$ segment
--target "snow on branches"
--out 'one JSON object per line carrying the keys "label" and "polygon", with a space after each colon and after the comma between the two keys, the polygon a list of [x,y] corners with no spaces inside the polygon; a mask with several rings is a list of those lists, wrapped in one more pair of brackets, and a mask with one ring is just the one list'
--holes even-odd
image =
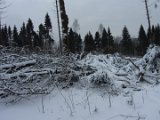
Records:
{"label": "snow on branches", "polygon": [[63,89],[70,87],[76,84],[81,87],[102,87],[110,93],[114,93],[116,94],[125,88],[131,88],[135,90],[139,90],[142,88],[137,87],[137,83],[138,84],[144,81],[150,84],[158,84],[160,81],[160,47],[156,46],[150,46],[146,54],[143,58],[123,57],[119,54],[109,55],[97,55],[89,54],[82,59],[80,59],[79,55],[75,55],[63,56],[59,57],[49,54],[27,54],[23,55],[17,54],[11,52],[6,49],[1,49],[0,56],[0,98],[9,99],[9,101],[16,101],[29,95],[42,94],[49,94],[55,87],[59,87]]}

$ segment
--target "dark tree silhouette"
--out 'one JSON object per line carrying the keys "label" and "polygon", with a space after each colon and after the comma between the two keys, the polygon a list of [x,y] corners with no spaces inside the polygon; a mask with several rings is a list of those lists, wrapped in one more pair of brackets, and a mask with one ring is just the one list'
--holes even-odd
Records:
{"label": "dark tree silhouette", "polygon": [[139,56],[140,55],[144,55],[146,52],[148,45],[149,47],[149,42],[146,34],[144,29],[142,25],[140,27],[138,38],[139,44],[137,49],[138,51]]}
{"label": "dark tree silhouette", "polygon": [[99,32],[97,32],[96,31],[94,40],[95,42],[95,47],[97,48],[95,48],[97,52],[100,52],[101,46],[101,40]]}
{"label": "dark tree silhouette", "polygon": [[84,41],[85,45],[84,50],[86,52],[91,52],[95,50],[95,46],[93,37],[91,33],[90,32],[85,36]]}
{"label": "dark tree silhouette", "polygon": [[14,26],[13,31],[13,46],[16,47],[22,47],[22,42],[19,38],[18,31],[17,32],[17,28],[18,27]]}
{"label": "dark tree silhouette", "polygon": [[126,26],[123,28],[122,35],[122,39],[120,45],[121,43],[121,52],[126,55],[130,55],[133,54],[133,48],[131,39],[130,35]]}

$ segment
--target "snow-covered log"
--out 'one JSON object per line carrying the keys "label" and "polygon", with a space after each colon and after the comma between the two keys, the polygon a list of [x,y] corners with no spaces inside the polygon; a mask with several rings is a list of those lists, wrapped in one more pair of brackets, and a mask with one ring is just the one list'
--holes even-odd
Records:
{"label": "snow-covered log", "polygon": [[36,60],[31,60],[29,61],[28,61],[17,63],[10,64],[0,65],[0,70],[5,69],[11,69],[16,68],[16,69],[29,66],[32,65],[34,65],[36,62]]}

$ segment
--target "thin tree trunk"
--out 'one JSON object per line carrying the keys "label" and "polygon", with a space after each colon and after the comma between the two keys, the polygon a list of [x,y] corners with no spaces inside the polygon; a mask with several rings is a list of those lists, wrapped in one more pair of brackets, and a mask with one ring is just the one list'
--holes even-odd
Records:
{"label": "thin tree trunk", "polygon": [[59,15],[59,9],[57,0],[56,1],[56,5],[57,15],[58,29],[59,33],[59,37],[60,51],[61,56],[63,53],[62,41],[61,34],[60,24]]}
{"label": "thin tree trunk", "polygon": [[149,31],[149,37],[148,35],[149,39],[149,42],[152,43],[151,36],[151,23],[149,11],[148,4],[148,0],[143,1],[145,2],[146,10],[147,17],[149,29],[148,33]]}

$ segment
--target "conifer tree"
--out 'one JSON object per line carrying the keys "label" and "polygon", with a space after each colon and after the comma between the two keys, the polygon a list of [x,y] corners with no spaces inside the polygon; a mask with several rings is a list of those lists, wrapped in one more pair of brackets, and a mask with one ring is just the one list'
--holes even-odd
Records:
{"label": "conifer tree", "polygon": [[108,35],[106,29],[104,27],[102,34],[101,43],[102,41],[102,51],[104,52],[106,47],[108,46]]}
{"label": "conifer tree", "polygon": [[2,45],[2,28],[0,26],[0,45]]}
{"label": "conifer tree", "polygon": [[52,26],[50,17],[48,13],[47,13],[45,17],[45,23],[44,24],[47,30],[53,29],[52,28]]}
{"label": "conifer tree", "polygon": [[146,34],[144,29],[142,25],[140,27],[138,38],[139,44],[137,50],[138,48],[138,50],[139,55],[143,55],[142,56],[146,53],[147,48],[149,45],[149,41]]}
{"label": "conifer tree", "polygon": [[72,29],[71,27],[68,34],[67,47],[68,52],[76,53],[80,53],[82,48],[82,41],[81,36],[77,34],[77,33],[72,30]]}
{"label": "conifer tree", "polygon": [[13,31],[13,46],[16,47],[22,47],[22,43],[20,39],[19,38],[17,28],[18,27],[14,26]]}
{"label": "conifer tree", "polygon": [[39,46],[42,50],[44,48],[45,36],[45,32],[46,34],[45,29],[45,28],[43,24],[40,24],[39,27]]}
{"label": "conifer tree", "polygon": [[40,39],[39,40],[39,36],[34,30],[33,35],[34,36],[33,47],[34,49],[41,46]]}
{"label": "conifer tree", "polygon": [[34,40],[33,36],[34,28],[32,20],[29,18],[26,26],[26,32],[27,38],[26,45],[30,46],[29,47],[29,48],[33,48],[33,44]]}
{"label": "conifer tree", "polygon": [[75,48],[77,53],[81,53],[82,49],[82,39],[80,33],[79,36],[76,32],[75,35],[76,33],[76,39],[77,37],[76,42]]}
{"label": "conifer tree", "polygon": [[8,28],[8,40],[9,46],[12,46],[12,31],[10,25]]}
{"label": "conifer tree", "polygon": [[153,34],[154,34],[154,42],[156,45],[160,45],[160,26],[159,25],[155,27],[155,30]]}
{"label": "conifer tree", "polygon": [[45,31],[44,35],[45,37],[44,42],[46,51],[47,50],[51,50],[52,45],[53,41],[53,40],[50,34],[52,30],[52,26],[50,16],[49,17],[48,12],[45,17],[44,28],[45,26]]}
{"label": "conifer tree", "polygon": [[19,38],[22,42],[22,46],[24,46],[28,45],[27,34],[26,27],[25,23],[23,23],[21,29],[20,28]]}
{"label": "conifer tree", "polygon": [[131,39],[130,35],[126,26],[123,28],[122,34],[121,47],[121,52],[124,54],[130,55],[133,54],[133,48]]}
{"label": "conifer tree", "polygon": [[96,50],[98,52],[100,52],[101,44],[101,40],[99,32],[96,32],[95,35],[95,39],[94,37]]}
{"label": "conifer tree", "polygon": [[109,27],[108,28],[108,33],[107,31],[108,35],[108,45],[109,47],[113,47],[114,43],[113,37]]}
{"label": "conifer tree", "polygon": [[2,30],[2,34],[3,46],[9,46],[8,33],[7,27],[6,24]]}
{"label": "conifer tree", "polygon": [[104,50],[105,53],[113,53],[114,51],[113,45],[114,47],[114,42],[112,34],[109,27],[108,26],[107,37],[107,45]]}
{"label": "conifer tree", "polygon": [[91,33],[89,32],[85,37],[84,41],[85,45],[84,51],[87,52],[91,52],[95,50],[95,46],[93,37]]}
{"label": "conifer tree", "polygon": [[72,28],[69,30],[67,43],[66,48],[68,51],[69,52],[75,53],[75,36],[73,31]]}

